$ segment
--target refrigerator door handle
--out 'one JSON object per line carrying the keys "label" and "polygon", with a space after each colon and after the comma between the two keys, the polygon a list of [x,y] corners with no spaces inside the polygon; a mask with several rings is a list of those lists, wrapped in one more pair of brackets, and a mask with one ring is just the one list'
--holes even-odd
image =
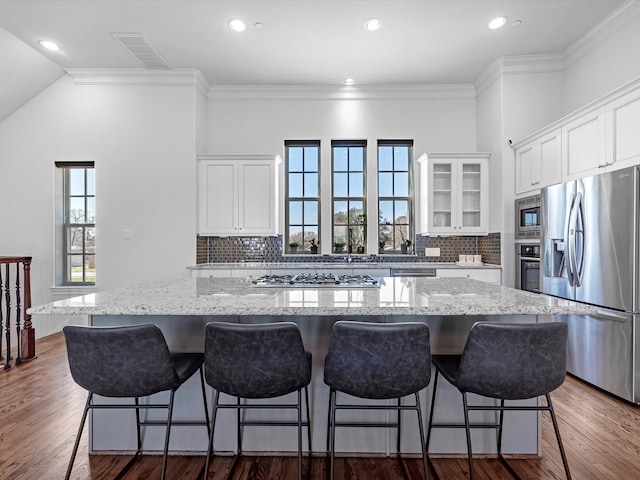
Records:
{"label": "refrigerator door handle", "polygon": [[575,277],[575,262],[574,264],[575,247],[573,240],[575,231],[573,219],[574,217],[574,211],[576,195],[577,194],[573,193],[569,202],[569,206],[565,232],[564,245],[565,243],[565,257],[566,261],[565,263],[567,275],[567,279],[570,286],[574,287]]}
{"label": "refrigerator door handle", "polygon": [[[584,268],[585,246],[586,241],[584,224],[585,218],[583,193],[579,192],[576,194],[575,207],[575,221],[574,226],[575,230],[574,237],[574,256],[575,254],[574,265],[575,283],[577,287],[581,286],[584,276]],[[577,257],[578,251],[579,239],[581,248],[579,252],[580,258]]]}
{"label": "refrigerator door handle", "polygon": [[629,322],[631,315],[622,313],[618,314],[614,312],[608,311],[604,311],[597,309],[595,314],[589,314],[588,316],[599,320],[608,321],[614,321],[624,323]]}

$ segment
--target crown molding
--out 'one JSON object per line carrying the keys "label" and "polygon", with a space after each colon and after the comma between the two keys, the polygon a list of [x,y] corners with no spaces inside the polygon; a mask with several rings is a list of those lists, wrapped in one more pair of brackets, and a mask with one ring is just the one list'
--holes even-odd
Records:
{"label": "crown molding", "polygon": [[297,101],[304,100],[324,101],[329,100],[409,100],[455,98],[472,99],[476,96],[474,86],[469,84],[451,85],[400,85],[378,86],[326,86],[274,85],[270,86],[250,85],[213,85],[209,90],[209,100],[270,100],[274,101],[293,100]]}
{"label": "crown molding", "polygon": [[539,54],[535,55],[528,55],[501,57],[493,61],[483,72],[478,78],[474,84],[477,95],[480,95],[496,81],[503,76],[510,75],[562,72],[564,66],[562,54]]}
{"label": "crown molding", "polygon": [[88,69],[74,68],[65,69],[76,85],[100,85],[123,86],[193,86],[206,97],[210,86],[203,74],[195,69],[169,69],[155,70],[140,68],[92,68]]}
{"label": "crown molding", "polygon": [[564,68],[568,67],[583,57],[595,48],[603,43],[610,37],[619,31],[640,15],[640,3],[636,0],[627,0],[621,6],[600,22],[571,45],[563,52],[563,58]]}

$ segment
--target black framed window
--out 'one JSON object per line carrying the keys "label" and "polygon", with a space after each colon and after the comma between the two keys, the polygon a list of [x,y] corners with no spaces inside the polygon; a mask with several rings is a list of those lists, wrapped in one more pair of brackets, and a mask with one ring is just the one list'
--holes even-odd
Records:
{"label": "black framed window", "polygon": [[93,162],[60,162],[55,165],[63,170],[63,202],[64,206],[62,232],[62,258],[63,268],[62,285],[95,285],[96,279],[96,252],[95,248],[96,236],[95,213],[95,174]]}
{"label": "black framed window", "polygon": [[410,251],[414,239],[413,220],[413,140],[379,140],[378,145],[378,230],[379,252],[384,253],[392,253]]}
{"label": "black framed window", "polygon": [[345,250],[350,253],[365,253],[366,249],[366,145],[366,141],[332,141],[332,234],[333,252],[339,253]]}
{"label": "black framed window", "polygon": [[320,141],[285,141],[285,169],[286,173],[285,216],[285,251],[289,253],[300,253],[316,251],[318,250],[311,248],[319,243],[320,221]]}

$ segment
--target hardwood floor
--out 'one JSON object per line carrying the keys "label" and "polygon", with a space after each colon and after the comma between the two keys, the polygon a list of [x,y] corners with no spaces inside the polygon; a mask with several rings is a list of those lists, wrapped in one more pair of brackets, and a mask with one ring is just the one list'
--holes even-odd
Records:
{"label": "hardwood floor", "polygon": [[[70,377],[62,334],[55,334],[37,341],[37,358],[31,362],[0,372],[0,480],[43,480],[64,478],[84,403],[87,394]],[[573,477],[577,480],[630,480],[640,478],[640,408],[603,393],[572,377],[567,377],[566,382],[552,395]],[[543,414],[543,458],[509,461],[522,479],[563,479],[564,475],[549,416]],[[396,458],[348,457],[336,461],[336,479],[365,480],[403,478],[400,464]],[[296,479],[298,462],[295,457],[249,457],[239,460],[233,479]],[[72,479],[114,479],[127,462],[129,457],[88,455],[84,436],[72,475]],[[173,456],[169,459],[167,479],[175,480],[195,480],[204,464],[204,457]],[[439,477],[444,480],[467,479],[467,458],[434,458],[433,463]],[[159,478],[161,456],[143,456],[122,478],[126,480]],[[512,478],[497,459],[476,459],[474,465],[478,480],[506,480]],[[208,479],[224,479],[231,464],[230,457],[216,457]],[[324,457],[313,457],[310,478],[317,480],[326,479],[326,462]],[[423,476],[420,459],[408,458],[404,461],[410,478],[419,479]]]}

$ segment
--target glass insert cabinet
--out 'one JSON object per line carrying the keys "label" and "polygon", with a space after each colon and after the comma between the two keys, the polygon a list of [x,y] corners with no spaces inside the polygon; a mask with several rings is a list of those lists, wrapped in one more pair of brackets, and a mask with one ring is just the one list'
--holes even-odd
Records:
{"label": "glass insert cabinet", "polygon": [[419,158],[421,187],[420,204],[420,234],[444,234],[471,235],[486,234],[488,230],[488,166],[489,154],[481,153],[471,153],[469,154],[428,154]]}

